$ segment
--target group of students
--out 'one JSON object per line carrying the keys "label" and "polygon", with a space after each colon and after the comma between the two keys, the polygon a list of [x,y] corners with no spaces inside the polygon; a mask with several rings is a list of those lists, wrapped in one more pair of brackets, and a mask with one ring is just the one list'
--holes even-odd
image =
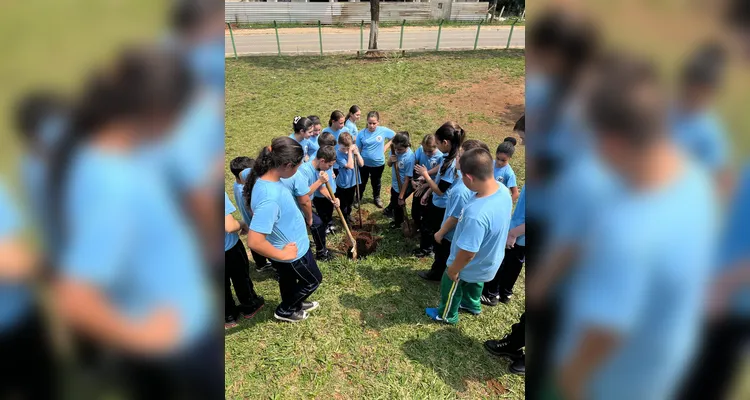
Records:
{"label": "group of students", "polygon": [[[420,246],[414,254],[421,257],[435,256],[431,269],[418,274],[426,280],[441,282],[439,306],[424,311],[433,320],[451,324],[457,323],[459,309],[478,315],[483,304],[490,306],[508,302],[524,261],[524,217],[525,191],[518,189],[514,172],[509,163],[518,141],[509,136],[492,153],[488,145],[478,140],[467,140],[465,131],[455,122],[446,122],[433,133],[426,135],[416,152],[412,150],[409,132],[395,132],[379,125],[379,114],[374,111],[367,114],[368,126],[352,135],[346,125],[357,121],[359,108],[353,105],[348,116],[334,110],[326,129],[321,129],[319,117],[294,117],[292,135],[276,138],[253,160],[243,156],[231,160],[230,169],[235,178],[234,201],[241,212],[242,221],[236,221],[232,215],[235,209],[225,192],[226,268],[225,293],[226,297],[225,328],[236,326],[238,317],[251,318],[263,305],[263,299],[255,293],[248,271],[248,257],[236,234],[247,233],[247,243],[259,272],[272,268],[279,282],[281,301],[274,313],[276,320],[298,322],[306,319],[320,303],[307,300],[321,284],[322,276],[316,261],[328,261],[333,257],[326,245],[334,207],[340,207],[345,218],[350,221],[356,191],[363,192],[368,179],[372,177],[373,199],[379,206],[380,181],[386,165],[393,168],[390,205],[383,211],[394,219],[389,227],[398,229],[404,221],[404,207],[409,197],[414,194],[412,210],[415,225],[420,233]],[[522,115],[514,129],[523,139],[525,119]],[[230,278],[241,304],[236,307],[229,282]],[[315,245],[314,254],[308,236],[308,226]],[[513,202],[520,197],[518,205],[512,213]]]}

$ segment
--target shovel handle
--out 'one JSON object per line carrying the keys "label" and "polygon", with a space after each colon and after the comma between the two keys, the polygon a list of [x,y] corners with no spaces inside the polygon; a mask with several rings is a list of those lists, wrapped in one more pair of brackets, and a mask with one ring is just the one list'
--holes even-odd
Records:
{"label": "shovel handle", "polygon": [[[344,216],[339,206],[335,207],[345,229],[348,237],[353,246],[353,250],[356,257],[356,241],[355,241]],[[334,196],[334,192],[330,182],[326,182],[326,186],[328,190],[332,197]]]}

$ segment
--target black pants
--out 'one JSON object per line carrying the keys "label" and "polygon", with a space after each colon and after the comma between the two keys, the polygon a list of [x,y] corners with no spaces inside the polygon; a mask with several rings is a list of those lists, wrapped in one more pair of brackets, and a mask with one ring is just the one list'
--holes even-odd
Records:
{"label": "black pants", "polygon": [[256,252],[251,250],[251,254],[253,259],[256,266],[256,268],[260,268],[264,266],[268,263],[268,259],[264,256],[263,256]]}
{"label": "black pants", "polygon": [[247,253],[241,240],[238,240],[236,244],[229,250],[225,252],[225,268],[224,281],[225,303],[225,317],[237,315],[237,307],[232,294],[231,285],[233,285],[236,295],[241,305],[252,305],[256,300],[258,296],[255,291],[253,283],[249,275],[249,263]]}
{"label": "black pants", "polygon": [[281,297],[281,302],[276,309],[276,313],[281,316],[288,316],[295,312],[300,311],[302,303],[317,289],[322,281],[322,275],[312,254],[312,251],[308,250],[306,254],[298,260],[288,263],[273,261],[272,262],[279,272],[279,285]]}
{"label": "black pants", "polygon": [[0,398],[47,399],[60,397],[55,376],[51,346],[48,340],[47,332],[40,315],[33,311],[15,326],[8,328],[0,333]]}
{"label": "black pants", "polygon": [[512,325],[510,334],[507,337],[510,343],[510,347],[513,349],[522,349],[526,343],[525,339],[526,329],[526,317],[524,312],[521,316],[519,322]]}
{"label": "black pants", "polygon": [[734,317],[715,323],[707,329],[690,371],[684,378],[682,387],[676,399],[681,400],[704,399],[713,399],[722,400],[727,398],[733,388],[736,378],[740,378],[741,367],[743,358],[743,349],[750,341],[750,320]]}
{"label": "black pants", "polygon": [[[393,210],[394,220],[395,224],[400,226],[404,221],[405,216],[404,213],[404,207],[400,206],[398,202],[400,194],[391,187],[391,191],[390,204],[387,206]],[[408,199],[409,196],[413,193],[413,189],[409,186],[405,194],[404,200]]]}
{"label": "black pants", "polygon": [[424,250],[431,250],[435,245],[434,234],[439,231],[446,211],[446,209],[438,207],[430,202],[426,208],[426,212],[423,218],[424,223],[421,230],[420,241],[420,248]]}
{"label": "black pants", "polygon": [[413,199],[411,211],[411,216],[416,230],[421,230],[423,222],[423,218],[426,212],[428,206],[423,206],[421,203],[421,199],[415,196]]}
{"label": "black pants", "polygon": [[344,188],[338,187],[336,191],[336,197],[340,200],[340,204],[341,210],[344,215],[347,219],[350,218],[352,210],[352,206],[354,203],[357,186],[356,185],[350,188]]}
{"label": "black pants", "polygon": [[512,248],[506,249],[504,257],[500,267],[492,281],[485,283],[482,294],[488,297],[493,296],[501,296],[508,297],[513,294],[513,288],[519,276],[525,260],[525,246],[516,245]]}
{"label": "black pants", "polygon": [[[323,219],[324,216],[332,215],[333,204],[329,200],[325,199],[318,200],[318,198],[314,198],[313,202],[316,207],[312,215],[312,220],[311,231],[316,250],[316,254],[321,254],[327,251],[326,231],[328,226],[328,222],[332,218]],[[317,208],[320,204],[321,209]]]}
{"label": "black pants", "polygon": [[372,178],[371,184],[373,191],[373,197],[376,199],[380,198],[381,190],[381,184],[382,176],[385,166],[384,165],[377,167],[372,167],[364,166],[359,169],[361,176],[360,192],[360,196],[363,196],[369,179]]}
{"label": "black pants", "polygon": [[449,258],[450,254],[450,250],[452,242],[444,238],[441,243],[434,242],[433,248],[434,254],[434,260],[432,264],[429,272],[430,276],[437,278],[441,278],[443,275],[447,267],[447,262]]}
{"label": "black pants", "polygon": [[157,398],[162,399],[199,399],[220,398],[224,395],[223,338],[220,334],[208,335],[177,355],[163,359],[158,359],[134,357],[125,357],[122,364],[124,368],[122,374],[127,381],[127,389],[131,399]]}

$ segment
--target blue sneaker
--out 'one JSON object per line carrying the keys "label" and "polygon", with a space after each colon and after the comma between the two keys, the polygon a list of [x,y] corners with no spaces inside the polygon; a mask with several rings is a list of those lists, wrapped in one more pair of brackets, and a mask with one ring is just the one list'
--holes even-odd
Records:
{"label": "blue sneaker", "polygon": [[439,322],[443,322],[443,319],[439,317],[438,312],[438,308],[426,308],[425,311],[426,315],[432,319],[433,320]]}

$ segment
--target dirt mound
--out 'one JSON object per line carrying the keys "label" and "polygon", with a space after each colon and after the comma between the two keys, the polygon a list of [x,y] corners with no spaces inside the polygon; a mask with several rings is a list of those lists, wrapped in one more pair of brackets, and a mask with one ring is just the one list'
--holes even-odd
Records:
{"label": "dirt mound", "polygon": [[[358,259],[364,258],[372,254],[376,251],[378,243],[381,239],[380,237],[376,236],[369,232],[354,231],[352,234],[356,243]],[[345,239],[339,246],[339,250],[347,255],[350,259],[352,255],[351,251],[351,245],[348,239]]]}

